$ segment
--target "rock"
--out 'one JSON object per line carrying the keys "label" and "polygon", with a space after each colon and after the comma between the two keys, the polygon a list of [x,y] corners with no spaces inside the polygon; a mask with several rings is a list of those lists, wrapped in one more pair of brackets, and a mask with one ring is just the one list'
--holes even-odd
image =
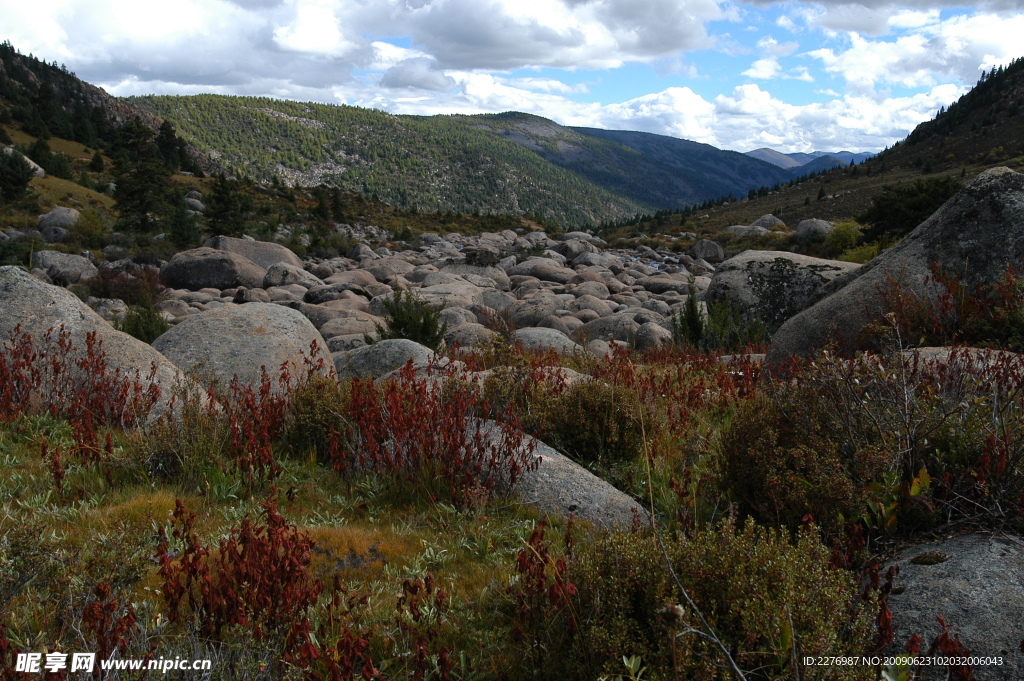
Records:
{"label": "rock", "polygon": [[770,367],[790,356],[809,354],[833,337],[846,349],[856,347],[860,330],[871,318],[884,314],[881,290],[899,280],[905,295],[934,300],[941,288],[930,281],[932,262],[947,272],[959,274],[965,290],[974,290],[976,285],[987,285],[1000,280],[1008,264],[1021,262],[1024,257],[1024,176],[1006,168],[996,168],[985,171],[897,244],[860,268],[834,280],[819,292],[820,300],[785,323],[774,336],[767,361]]}
{"label": "rock", "polygon": [[591,296],[600,300],[607,300],[610,295],[609,288],[604,283],[596,281],[587,281],[577,285],[576,287],[572,289],[572,293],[576,298],[586,295]]}
{"label": "rock", "polygon": [[482,244],[477,246],[464,249],[463,253],[465,256],[467,265],[476,266],[490,266],[497,265],[501,259],[499,248]]}
{"label": "rock", "polygon": [[195,212],[202,213],[205,211],[205,206],[199,199],[195,198],[185,197],[184,202],[185,206],[190,210]]}
{"label": "rock", "polygon": [[300,267],[283,262],[278,262],[269,267],[263,281],[263,288],[277,287],[295,284],[307,289],[325,284],[322,280]]}
{"label": "rock", "polygon": [[59,286],[67,286],[92,277],[98,273],[98,269],[85,257],[48,250],[34,252],[32,260],[33,267],[44,270],[51,281]]}
{"label": "rock", "polygon": [[270,296],[265,290],[258,288],[250,289],[239,287],[233,297],[233,302],[237,304],[251,303],[255,302],[270,303]]}
{"label": "rock", "polygon": [[409,262],[400,258],[394,257],[374,262],[366,267],[364,270],[374,277],[378,282],[385,283],[397,275],[403,275],[413,271],[417,267]]}
{"label": "rock", "polygon": [[[160,390],[160,397],[149,416],[153,418],[164,411],[175,390],[185,385],[184,377],[172,363],[151,346],[115,329],[73,294],[65,289],[42,283],[19,267],[0,267],[0,343],[8,342],[16,325],[40,343],[48,330],[62,326],[69,334],[76,351],[84,353],[87,333],[95,333],[105,355],[110,371],[132,378],[148,376],[155,365],[156,371],[152,381]],[[42,386],[42,395],[46,395],[47,386]]]}
{"label": "rock", "polygon": [[468,263],[466,264],[450,264],[443,267],[441,271],[445,273],[463,276],[476,276],[488,279],[493,281],[499,291],[508,291],[510,286],[510,281],[508,275],[498,267],[473,265]]}
{"label": "rock", "polygon": [[806,219],[799,222],[796,228],[796,237],[804,239],[814,236],[824,236],[831,232],[834,228],[834,224],[825,220],[815,219]]}
{"label": "rock", "polygon": [[339,380],[358,377],[380,378],[391,372],[404,366],[411,360],[416,368],[426,367],[436,360],[436,354],[426,347],[407,339],[388,339],[347,352],[334,354],[334,364]]}
{"label": "rock", "polygon": [[265,270],[275,263],[283,262],[302,269],[302,261],[295,253],[281,244],[222,236],[215,236],[206,240],[202,246],[243,256]]}
{"label": "rock", "polygon": [[345,256],[353,260],[374,260],[380,258],[368,245],[360,243],[354,244],[347,252]]}
{"label": "rock", "polygon": [[378,326],[387,329],[387,322],[382,318],[356,310],[340,310],[342,314],[331,319],[318,328],[322,336],[327,339],[338,336],[361,335],[367,334],[372,336],[376,335]]}
{"label": "rock", "polygon": [[175,254],[160,270],[160,278],[163,284],[169,287],[196,290],[206,288],[225,289],[241,286],[252,288],[262,287],[266,270],[244,256],[223,250],[203,247]]}
{"label": "rock", "polygon": [[[1003,665],[976,666],[972,672],[979,681],[1011,681],[1024,678],[1024,653],[1021,649],[1024,602],[1024,542],[1020,537],[973,534],[938,542],[908,547],[901,551],[896,563],[900,569],[893,585],[905,589],[898,593],[894,591],[889,600],[895,634],[890,654],[902,654],[904,645],[914,632],[923,638],[922,655],[941,630],[936,617],[941,616],[950,627],[950,635],[957,635],[972,656],[1002,657]],[[945,679],[947,670],[943,667],[934,669],[926,668],[925,679]]]}
{"label": "rock", "polygon": [[689,248],[688,255],[695,259],[703,259],[711,263],[723,262],[725,256],[722,247],[715,242],[707,239],[699,239]]}
{"label": "rock", "polygon": [[753,222],[750,226],[763,228],[769,230],[777,226],[785,226],[784,221],[771,214],[766,214]]}
{"label": "rock", "polygon": [[651,293],[660,294],[669,291],[684,292],[688,291],[691,281],[690,276],[675,274],[662,274],[648,277],[638,280],[638,284]]}
{"label": "rock", "polygon": [[635,348],[642,351],[654,350],[671,345],[673,342],[673,337],[672,332],[656,322],[647,322],[640,325],[635,337]]}
{"label": "rock", "polygon": [[839,276],[857,269],[857,264],[820,259],[791,253],[772,251],[746,251],[720,264],[705,295],[706,302],[727,301],[740,309],[743,320],[750,322],[758,316],[765,324],[770,334],[776,332],[785,321],[802,311],[809,305],[813,295],[820,287]]}
{"label": "rock", "polygon": [[154,341],[152,345],[183,370],[199,369],[201,379],[218,382],[223,388],[236,376],[244,384],[258,388],[261,378],[261,367],[265,367],[276,392],[280,368],[287,363],[293,380],[305,374],[307,358],[313,362],[324,362],[321,373],[328,374],[333,365],[326,344],[314,326],[301,313],[280,305],[269,303],[251,303],[244,305],[226,305],[186,318]]}
{"label": "rock", "polygon": [[598,249],[588,241],[579,239],[570,239],[560,243],[555,247],[555,251],[564,256],[567,260],[572,261],[576,258],[586,253],[595,253]]}
{"label": "rock", "polygon": [[448,329],[445,334],[444,339],[446,346],[451,347],[457,346],[462,347],[473,347],[483,345],[497,337],[496,333],[481,324],[473,322],[459,324]]}
{"label": "rock", "polygon": [[[526,472],[511,491],[525,504],[538,509],[541,513],[566,517],[570,515],[605,529],[629,529],[633,524],[634,516],[639,515],[641,524],[649,524],[649,520],[640,503],[542,442],[524,434],[522,445],[530,458],[537,465],[530,471]],[[500,428],[494,421],[477,421],[478,433],[487,442],[501,443],[502,439]],[[469,432],[466,437],[473,437],[475,433]]]}
{"label": "rock", "polygon": [[557,330],[549,328],[522,328],[514,332],[514,338],[527,350],[542,352],[553,350],[561,354],[573,352],[581,350],[581,346],[570,339],[563,333]]}
{"label": "rock", "polygon": [[545,296],[532,298],[514,304],[511,308],[511,315],[516,328],[535,327],[544,318],[555,313],[559,308],[559,301],[552,297]]}
{"label": "rock", "polygon": [[574,337],[584,342],[596,339],[608,341],[609,339],[629,343],[633,343],[641,326],[626,314],[614,314],[588,322],[574,332]]}

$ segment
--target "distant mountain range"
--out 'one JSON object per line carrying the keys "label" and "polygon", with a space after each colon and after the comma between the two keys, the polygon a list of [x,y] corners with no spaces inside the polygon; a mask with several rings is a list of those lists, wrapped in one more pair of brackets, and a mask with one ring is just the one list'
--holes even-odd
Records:
{"label": "distant mountain range", "polygon": [[783,153],[767,148],[761,148],[746,153],[746,155],[801,174],[829,169],[843,165],[848,165],[852,162],[859,164],[877,154],[869,152],[856,153],[847,151],[831,152],[815,151],[808,153]]}

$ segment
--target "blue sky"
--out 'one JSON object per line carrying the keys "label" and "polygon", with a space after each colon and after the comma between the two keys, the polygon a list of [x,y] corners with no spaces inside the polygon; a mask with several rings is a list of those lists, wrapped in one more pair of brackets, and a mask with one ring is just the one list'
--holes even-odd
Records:
{"label": "blue sky", "polygon": [[396,113],[427,114],[526,111],[569,125],[656,132],[742,151],[765,146],[784,151],[875,151],[896,141],[975,84],[981,71],[1024,54],[1024,13],[1018,0],[987,0],[970,6],[921,0],[734,1],[730,0],[176,0],[143,4],[133,0],[48,0],[44,5],[0,0],[0,35],[23,52],[64,63],[78,75],[116,95],[217,93],[246,94],[374,107]]}

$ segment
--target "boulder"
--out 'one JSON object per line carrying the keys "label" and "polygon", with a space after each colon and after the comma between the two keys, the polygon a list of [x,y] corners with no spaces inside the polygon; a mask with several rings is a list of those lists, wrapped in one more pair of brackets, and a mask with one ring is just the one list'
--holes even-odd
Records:
{"label": "boulder", "polygon": [[514,304],[511,308],[512,320],[517,328],[535,327],[544,318],[555,313],[560,308],[558,299],[548,296],[527,299]]}
{"label": "boulder", "polygon": [[224,236],[215,236],[206,240],[202,246],[212,248],[242,256],[253,262],[265,270],[275,263],[282,262],[301,268],[303,263],[296,254],[283,245],[271,242],[254,241]]}
{"label": "boulder", "polygon": [[451,347],[457,346],[464,347],[471,347],[483,345],[494,339],[498,335],[494,332],[481,324],[475,322],[459,324],[451,327],[446,331],[444,338],[446,346]]}
{"label": "boulder", "polygon": [[377,326],[387,329],[387,322],[382,318],[356,310],[340,310],[341,314],[331,319],[318,328],[321,334],[326,340],[338,336],[360,335],[367,334],[372,336],[377,333]]}
{"label": "boulder", "polygon": [[[951,539],[907,547],[901,550],[896,563],[900,571],[894,582],[895,589],[889,600],[895,634],[890,654],[902,653],[905,644],[914,633],[922,638],[922,655],[941,630],[937,617],[941,616],[972,656],[1002,657],[1003,665],[977,665],[972,673],[980,681],[1009,681],[1024,678],[1024,661],[1022,619],[1024,611],[1024,540],[1010,535],[969,534]],[[935,669],[926,668],[925,679],[946,679],[947,669],[943,666]]]}
{"label": "boulder", "polygon": [[654,350],[671,345],[673,342],[673,337],[672,332],[656,322],[651,321],[640,324],[639,328],[636,334],[634,342],[636,349],[643,351]]}
{"label": "boulder", "polygon": [[443,267],[441,272],[468,277],[474,276],[492,280],[499,291],[509,291],[510,281],[508,275],[500,268],[493,266],[482,266],[469,264],[467,259],[467,264],[450,264]]}
{"label": "boulder", "polygon": [[89,260],[82,256],[47,250],[34,252],[32,259],[33,267],[44,270],[52,282],[61,286],[68,286],[97,275],[98,270]]}
{"label": "boulder", "polygon": [[274,388],[278,388],[276,380],[282,366],[287,365],[293,378],[305,374],[307,361],[323,362],[322,373],[328,374],[332,367],[331,358],[324,340],[310,321],[299,312],[274,303],[251,303],[238,306],[226,305],[186,318],[155,340],[152,345],[183,370],[197,369],[202,380],[227,386],[236,375],[243,384],[255,387],[260,386],[261,368],[265,367]]}
{"label": "boulder", "polygon": [[[499,491],[511,491],[522,503],[535,508],[541,513],[567,517],[571,515],[601,528],[628,530],[633,524],[635,516],[639,516],[641,524],[649,524],[648,517],[640,503],[539,440],[524,434],[521,446],[531,461],[536,464],[520,478],[511,490],[506,487]],[[485,442],[502,442],[501,429],[492,421],[476,421],[477,432],[467,432],[467,437],[481,436]]]}
{"label": "boulder", "polygon": [[268,269],[263,281],[263,288],[286,286],[294,283],[307,289],[325,284],[322,280],[298,266],[284,262],[279,262],[271,265]]}
{"label": "boulder", "polygon": [[176,253],[160,270],[160,278],[163,284],[169,287],[196,290],[206,288],[225,289],[243,286],[250,288],[262,287],[266,270],[242,255],[222,250],[204,247]]}
{"label": "boulder", "polygon": [[573,352],[583,349],[579,345],[571,340],[563,333],[552,328],[523,328],[514,332],[514,337],[525,349],[534,351],[545,352],[553,350],[561,354]]}
{"label": "boulder", "polygon": [[612,314],[586,323],[575,332],[574,336],[582,341],[588,342],[594,339],[609,341],[609,339],[633,344],[640,327],[628,314]]}
{"label": "boulder", "polygon": [[[40,345],[47,330],[64,327],[77,351],[84,354],[87,334],[94,333],[105,355],[110,371],[131,378],[148,376],[155,366],[153,382],[160,390],[160,397],[150,414],[151,418],[164,410],[174,391],[185,384],[183,375],[168,359],[151,346],[115,329],[77,297],[65,289],[43,283],[17,266],[0,267],[0,344],[6,343],[17,325]],[[46,395],[49,386],[41,386],[41,395]]]}
{"label": "boulder", "polygon": [[825,284],[843,274],[856,270],[860,265],[837,261],[826,260],[786,252],[766,251],[745,251],[719,265],[705,296],[706,302],[727,301],[737,307],[746,322],[758,317],[765,323],[769,333],[774,333],[787,320],[807,307],[816,291]]}
{"label": "boulder", "polygon": [[1024,257],[1024,175],[1005,168],[996,168],[985,171],[897,244],[860,268],[835,279],[819,292],[820,300],[786,322],[774,335],[767,362],[771,366],[793,355],[807,355],[833,338],[846,348],[857,347],[862,326],[885,312],[882,291],[897,281],[905,295],[934,300],[943,289],[931,281],[931,263],[950,273],[959,275],[966,290],[998,281],[1010,263],[1020,263]]}
{"label": "boulder", "polygon": [[707,239],[699,239],[692,245],[688,251],[688,255],[695,259],[702,259],[712,263],[722,262],[725,258],[724,252],[721,246],[715,242]]}
{"label": "boulder", "polygon": [[831,232],[834,228],[834,223],[819,219],[806,219],[799,222],[795,231],[797,237],[804,239],[811,238],[817,236],[824,236]]}
{"label": "boulder", "polygon": [[436,360],[436,356],[433,351],[411,340],[405,339],[388,339],[347,352],[335,353],[334,364],[339,380],[358,377],[377,379],[404,366],[410,361],[418,368],[426,367]]}
{"label": "boulder", "polygon": [[784,221],[771,214],[766,214],[753,222],[750,226],[763,228],[769,230],[777,226],[785,226]]}
{"label": "boulder", "polygon": [[670,291],[683,292],[687,292],[691,283],[691,279],[688,275],[670,274],[662,274],[644,278],[637,281],[638,284],[651,293],[660,294]]}

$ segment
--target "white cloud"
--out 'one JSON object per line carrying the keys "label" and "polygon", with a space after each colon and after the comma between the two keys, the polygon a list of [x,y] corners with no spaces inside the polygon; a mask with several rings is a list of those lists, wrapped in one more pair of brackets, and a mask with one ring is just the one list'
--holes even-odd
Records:
{"label": "white cloud", "polygon": [[386,88],[406,88],[444,92],[452,90],[456,84],[455,80],[438,69],[434,60],[427,58],[406,59],[387,70],[380,80],[380,85]]}
{"label": "white cloud", "polygon": [[779,76],[781,72],[781,67],[777,59],[772,57],[755,60],[750,68],[742,72],[742,74],[751,78],[764,80],[773,79]]}
{"label": "white cloud", "polygon": [[849,46],[843,50],[824,48],[807,52],[808,56],[818,59],[827,72],[841,76],[855,93],[871,94],[879,86],[895,85],[912,88],[929,87],[943,81],[956,80],[965,84],[974,84],[979,74],[979,69],[1006,63],[1020,53],[1020,36],[1024,34],[1024,13],[1006,17],[989,14],[956,17],[928,25],[893,40],[871,40],[854,33],[849,35]]}

